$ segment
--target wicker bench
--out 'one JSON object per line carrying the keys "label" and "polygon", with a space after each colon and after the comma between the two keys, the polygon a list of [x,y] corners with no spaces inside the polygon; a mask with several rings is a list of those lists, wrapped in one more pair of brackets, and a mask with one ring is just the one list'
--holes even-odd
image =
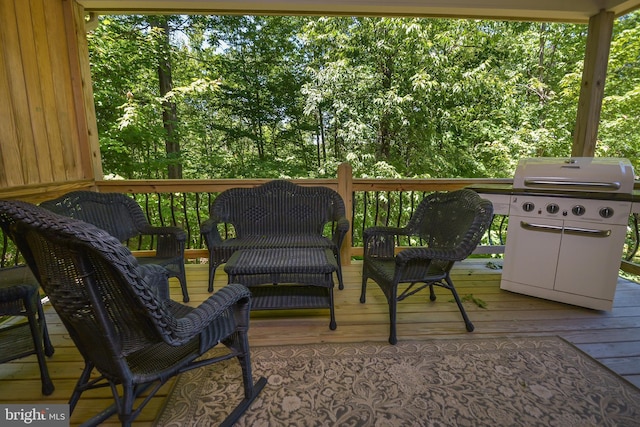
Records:
{"label": "wicker bench", "polygon": [[315,248],[328,249],[332,252],[337,264],[337,276],[340,290],[344,287],[343,283],[340,256],[340,247],[349,228],[349,222],[346,218],[344,202],[339,194],[330,188],[319,186],[301,186],[284,180],[274,180],[260,186],[251,188],[234,188],[221,192],[210,206],[210,218],[202,224],[201,231],[209,251],[209,292],[213,292],[213,283],[215,272],[218,266],[227,262],[236,251],[249,249],[300,248]]}
{"label": "wicker bench", "polygon": [[251,249],[236,251],[227,262],[224,269],[228,276],[229,283],[239,283],[249,287],[252,292],[251,310],[289,309],[330,308],[330,330],[336,330],[333,293],[334,282],[333,275],[338,269],[338,264],[331,249],[311,248],[292,249],[288,248],[277,248],[275,249]]}

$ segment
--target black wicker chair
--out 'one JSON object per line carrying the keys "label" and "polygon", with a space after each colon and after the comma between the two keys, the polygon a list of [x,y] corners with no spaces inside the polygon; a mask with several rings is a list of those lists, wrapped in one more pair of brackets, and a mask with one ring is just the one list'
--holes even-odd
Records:
{"label": "black wicker chair", "polygon": [[184,256],[186,233],[178,227],[168,226],[154,226],[150,225],[139,204],[129,196],[119,193],[101,193],[90,191],[74,191],[52,200],[43,202],[39,205],[58,214],[82,220],[92,224],[106,231],[122,242],[142,236],[149,236],[156,240],[155,244],[156,252],[155,256],[139,257],[138,262],[142,264],[155,264],[163,266],[169,271],[170,277],[176,277],[181,285],[184,303],[189,301],[184,263]]}
{"label": "black wicker chair", "polygon": [[[493,207],[490,201],[480,198],[476,192],[467,189],[444,193],[434,193],[429,195],[421,202],[405,227],[391,227],[377,226],[366,229],[363,235],[364,251],[361,303],[366,302],[366,285],[369,278],[375,281],[382,290],[388,302],[390,319],[390,330],[389,343],[397,344],[396,322],[397,316],[397,302],[418,292],[428,286],[430,290],[430,300],[435,301],[434,285],[443,287],[451,291],[464,320],[467,331],[471,332],[474,328],[466,313],[450,277],[450,271],[456,261],[463,260],[474,251],[492,221]],[[421,246],[407,248],[396,253],[397,242],[400,237],[415,239]],[[399,294],[399,285],[409,283]]]}
{"label": "black wicker chair", "polygon": [[[349,228],[349,222],[345,215],[345,205],[339,193],[327,187],[319,186],[301,186],[285,180],[273,180],[257,187],[249,188],[232,188],[220,193],[210,207],[210,218],[202,224],[201,231],[209,251],[209,293],[213,290],[214,275],[218,266],[226,262],[235,251],[246,249],[293,248],[316,248],[331,249],[338,265],[337,276],[340,290],[344,288],[340,256],[340,247]],[[234,228],[230,238],[226,238],[219,232],[222,227]],[[328,224],[332,230],[324,230]]]}
{"label": "black wicker chair", "polygon": [[39,365],[42,385],[42,394],[49,395],[55,390],[47,366],[45,356],[51,357],[55,351],[51,343],[40,298],[40,286],[28,267],[22,265],[9,268],[0,268],[0,316],[21,316],[27,318],[27,322],[20,322],[0,327],[0,363],[35,354]]}
{"label": "black wicker chair", "polygon": [[[17,201],[0,201],[0,227],[17,245],[86,362],[69,402],[72,412],[84,390],[110,386],[116,403],[86,422],[95,426],[117,412],[123,426],[130,425],[147,402],[167,380],[184,371],[236,357],[241,364],[244,396],[229,396],[230,402],[239,402],[225,422],[229,426],[244,412],[266,383],[264,377],[253,383],[247,334],[249,325],[250,293],[245,286],[234,284],[228,285],[218,291],[195,309],[167,298],[168,274],[165,269],[155,265],[140,266],[129,250],[105,231],[85,222],[57,215],[37,206]],[[204,354],[219,343],[223,343],[229,351]],[[100,375],[91,377],[94,368]],[[147,390],[147,396],[138,397]]]}

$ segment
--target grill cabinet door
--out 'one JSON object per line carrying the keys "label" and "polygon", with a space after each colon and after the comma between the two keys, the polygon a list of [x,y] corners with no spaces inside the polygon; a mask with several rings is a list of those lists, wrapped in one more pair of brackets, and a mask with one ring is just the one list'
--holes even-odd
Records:
{"label": "grill cabinet door", "polygon": [[521,217],[516,215],[511,215],[509,221],[502,278],[508,281],[548,289],[553,289],[554,285],[562,234],[544,231],[536,231],[525,228],[527,224],[557,227],[562,227],[563,220]]}
{"label": "grill cabinet door", "polygon": [[615,293],[623,248],[624,239],[626,234],[626,226],[579,222],[573,221],[565,221],[565,227],[583,228],[606,231],[610,229],[611,235],[604,237],[565,233],[563,235],[556,278],[555,289],[559,291],[601,299],[612,300]]}

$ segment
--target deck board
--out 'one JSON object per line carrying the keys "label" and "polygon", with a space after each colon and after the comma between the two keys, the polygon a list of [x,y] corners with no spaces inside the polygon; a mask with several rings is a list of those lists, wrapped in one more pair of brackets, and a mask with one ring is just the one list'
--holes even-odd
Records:
{"label": "deck board", "polygon": [[[437,301],[429,302],[427,293],[409,298],[398,305],[398,340],[502,336],[558,335],[564,338],[634,384],[640,387],[640,285],[623,279],[619,279],[613,310],[609,312],[593,310],[503,291],[499,287],[501,271],[489,267],[488,262],[499,264],[496,260],[470,259],[457,266],[452,275],[461,298],[469,294],[487,304],[485,309],[470,301],[464,303],[468,313],[476,328],[472,334],[467,333],[460,315],[447,290],[437,289]],[[330,331],[328,309],[253,311],[250,332],[251,346],[281,345],[323,342],[386,342],[388,335],[388,310],[383,294],[373,282],[369,281],[366,304],[359,303],[361,284],[361,263],[355,260],[351,265],[343,267],[345,290],[334,290],[337,330]],[[50,396],[41,396],[38,366],[34,356],[0,365],[0,403],[37,402],[65,403],[82,369],[81,357],[54,311],[49,307],[45,312],[56,353],[47,362],[57,390]],[[109,390],[104,389],[85,393],[71,419],[74,426],[111,403]],[[195,306],[207,297],[207,265],[187,265],[187,274],[191,305]],[[136,426],[150,426],[171,387],[167,383],[138,418]],[[177,280],[171,279],[171,297],[181,301],[181,292]],[[223,287],[227,280],[222,268],[217,270],[215,288]],[[114,417],[103,425],[119,425]]]}

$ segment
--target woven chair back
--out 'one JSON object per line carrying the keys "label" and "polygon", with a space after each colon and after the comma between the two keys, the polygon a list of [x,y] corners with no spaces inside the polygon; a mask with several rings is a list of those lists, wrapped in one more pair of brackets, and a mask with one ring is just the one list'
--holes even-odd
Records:
{"label": "woven chair back", "polygon": [[210,214],[225,222],[232,224],[235,230],[236,236],[241,238],[246,236],[287,234],[291,235],[300,234],[322,234],[324,225],[345,214],[344,202],[339,194],[330,188],[319,186],[307,187],[281,180],[275,180],[254,188],[235,188],[224,191],[215,199],[210,208]]}
{"label": "woven chair back", "polygon": [[89,191],[74,191],[66,194],[56,199],[43,202],[39,205],[53,212],[100,226],[104,230],[122,242],[138,235],[140,229],[144,227],[148,222],[141,208],[136,201],[124,194],[118,193],[100,193]]}
{"label": "woven chair back", "polygon": [[422,244],[431,248],[462,248],[460,255],[460,260],[470,255],[480,242],[490,223],[493,212],[492,206],[490,202],[481,198],[475,191],[467,189],[457,190],[458,191],[433,193],[424,198],[407,225],[407,229],[413,234],[420,237]]}
{"label": "woven chair back", "polygon": [[79,350],[87,360],[91,360],[103,374],[122,378],[122,372],[127,370],[125,356],[152,343],[161,341],[161,332],[153,319],[169,318],[161,303],[137,271],[137,262],[129,250],[108,233],[88,223],[51,213],[47,210],[27,203],[14,201],[0,201],[0,225],[5,233],[12,238],[25,258]]}

